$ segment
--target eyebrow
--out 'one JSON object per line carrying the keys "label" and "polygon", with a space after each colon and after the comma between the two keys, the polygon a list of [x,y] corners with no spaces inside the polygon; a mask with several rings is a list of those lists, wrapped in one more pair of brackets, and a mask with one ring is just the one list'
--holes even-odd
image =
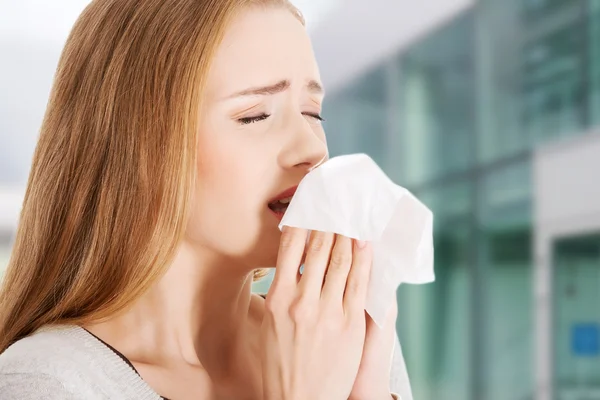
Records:
{"label": "eyebrow", "polygon": [[[233,98],[242,96],[263,95],[272,95],[280,93],[288,89],[291,85],[289,80],[283,80],[273,85],[264,86],[260,87],[255,87],[243,90],[232,95],[227,98]],[[310,80],[306,86],[310,93],[322,95],[324,94],[324,90],[321,84],[314,80]]]}

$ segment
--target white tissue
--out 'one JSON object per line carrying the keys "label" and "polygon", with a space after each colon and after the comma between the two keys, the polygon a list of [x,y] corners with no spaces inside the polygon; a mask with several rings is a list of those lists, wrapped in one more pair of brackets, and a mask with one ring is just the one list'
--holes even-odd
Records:
{"label": "white tissue", "polygon": [[433,262],[433,243],[432,236],[433,216],[431,211],[414,197],[409,191],[393,183],[368,155],[356,154],[332,158],[306,175],[300,184],[279,226],[280,230],[285,225],[293,227],[337,233],[352,238],[371,242],[373,247],[373,262],[366,307],[368,313],[378,325],[382,327],[385,316],[395,297],[395,293],[400,283],[420,284],[434,281]]}

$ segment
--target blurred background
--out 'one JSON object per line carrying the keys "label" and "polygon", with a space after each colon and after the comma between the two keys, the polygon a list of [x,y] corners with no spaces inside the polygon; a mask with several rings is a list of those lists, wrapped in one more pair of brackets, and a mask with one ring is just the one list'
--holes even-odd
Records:
{"label": "blurred background", "polygon": [[[331,155],[368,152],[394,181],[408,188],[433,210],[435,217],[436,283],[420,286],[401,285],[397,295],[400,308],[398,328],[416,400],[600,400],[600,0],[296,0],[305,15],[327,92],[324,114]],[[61,48],[74,21],[88,1],[0,0],[0,275],[7,262],[32,155]],[[255,286],[257,291],[266,291],[270,282],[269,277]]]}

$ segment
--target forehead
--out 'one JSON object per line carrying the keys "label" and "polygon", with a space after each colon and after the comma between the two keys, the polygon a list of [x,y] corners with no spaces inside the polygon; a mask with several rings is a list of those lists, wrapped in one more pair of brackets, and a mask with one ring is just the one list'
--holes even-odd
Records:
{"label": "forehead", "polygon": [[234,19],[227,29],[223,40],[217,50],[211,66],[206,89],[210,93],[216,95],[236,91],[244,88],[258,85],[271,84],[283,79],[298,81],[303,84],[310,79],[319,81],[319,74],[309,37],[305,28],[291,12],[282,8],[255,8],[246,10]]}

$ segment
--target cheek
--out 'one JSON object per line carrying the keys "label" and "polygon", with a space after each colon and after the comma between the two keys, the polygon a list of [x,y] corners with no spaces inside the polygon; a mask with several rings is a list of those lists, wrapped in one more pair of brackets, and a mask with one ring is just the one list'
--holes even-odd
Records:
{"label": "cheek", "polygon": [[210,145],[210,151],[200,151],[197,164],[198,182],[194,190],[192,207],[187,232],[188,239],[199,245],[211,248],[215,252],[224,254],[230,257],[252,259],[265,238],[266,196],[269,181],[265,176],[268,169],[252,156],[252,152],[239,143],[229,143],[223,147],[213,141]]}

